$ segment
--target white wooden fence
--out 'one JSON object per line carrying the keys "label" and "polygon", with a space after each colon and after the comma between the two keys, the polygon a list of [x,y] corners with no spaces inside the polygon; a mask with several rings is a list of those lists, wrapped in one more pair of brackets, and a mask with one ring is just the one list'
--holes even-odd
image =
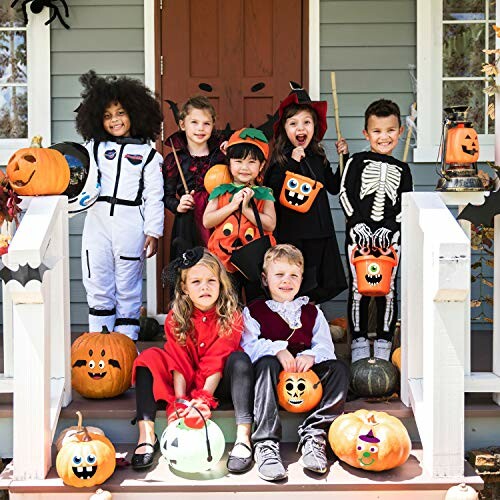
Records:
{"label": "white wooden fence", "polygon": [[14,272],[24,266],[30,266],[35,277],[24,286],[14,279],[3,284],[4,373],[0,375],[0,392],[13,392],[13,435],[14,479],[44,479],[51,465],[51,446],[61,407],[69,404],[71,400],[70,357],[70,329],[69,250],[67,197],[61,196],[24,198],[27,211],[10,245],[8,254],[2,256],[3,264]]}
{"label": "white wooden fence", "polygon": [[[445,204],[439,193],[416,193],[403,194],[402,275],[402,352],[401,399],[407,405],[411,405],[423,445],[423,468],[434,476],[462,477],[464,470],[464,392],[489,392],[500,393],[499,286],[495,287],[493,373],[471,373],[470,365],[470,241]],[[495,254],[495,284],[499,283],[499,250]],[[500,217],[495,218],[495,236],[498,249]],[[450,204],[463,205],[463,201],[449,200]]]}

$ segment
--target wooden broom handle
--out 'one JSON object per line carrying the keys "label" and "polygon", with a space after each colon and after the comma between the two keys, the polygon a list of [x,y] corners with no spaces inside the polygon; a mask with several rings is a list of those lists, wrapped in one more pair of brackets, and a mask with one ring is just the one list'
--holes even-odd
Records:
{"label": "wooden broom handle", "polygon": [[[342,136],[340,128],[339,109],[337,92],[336,83],[336,79],[335,72],[331,71],[331,80],[332,94],[334,109],[336,130],[337,136],[337,140],[341,140]],[[340,174],[342,175],[344,168],[343,160],[343,156],[341,153],[339,156],[339,162]]]}
{"label": "wooden broom handle", "polygon": [[189,191],[185,177],[181,166],[175,149],[173,143],[172,139],[170,139],[170,143],[174,156],[178,170],[185,192],[185,194],[189,194]]}

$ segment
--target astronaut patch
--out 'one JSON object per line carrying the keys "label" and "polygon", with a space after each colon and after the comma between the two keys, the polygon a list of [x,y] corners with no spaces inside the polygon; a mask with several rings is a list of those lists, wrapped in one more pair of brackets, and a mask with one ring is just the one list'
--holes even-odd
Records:
{"label": "astronaut patch", "polygon": [[116,156],[116,150],[112,149],[110,150],[106,150],[104,154],[105,158],[108,160],[113,160]]}
{"label": "astronaut patch", "polygon": [[125,157],[132,165],[137,165],[141,164],[143,160],[143,156],[139,154],[126,154]]}

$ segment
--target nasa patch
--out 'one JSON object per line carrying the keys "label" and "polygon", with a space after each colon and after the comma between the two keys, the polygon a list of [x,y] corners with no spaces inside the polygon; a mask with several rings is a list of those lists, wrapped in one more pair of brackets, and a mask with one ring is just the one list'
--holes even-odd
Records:
{"label": "nasa patch", "polygon": [[139,165],[141,162],[142,164],[143,157],[142,155],[136,154],[126,154],[125,157],[130,163],[134,165]]}
{"label": "nasa patch", "polygon": [[104,155],[107,160],[113,160],[116,156],[116,150],[112,149],[110,150],[105,151]]}

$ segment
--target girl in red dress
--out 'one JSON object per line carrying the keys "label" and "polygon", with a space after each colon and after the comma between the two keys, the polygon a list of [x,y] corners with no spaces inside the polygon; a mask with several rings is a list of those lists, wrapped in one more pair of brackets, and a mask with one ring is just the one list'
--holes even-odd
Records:
{"label": "girl in red dress", "polygon": [[[139,429],[139,440],[132,459],[133,468],[145,468],[152,465],[155,452],[159,450],[159,442],[154,430],[154,422],[157,409],[166,408],[168,424],[180,417],[196,418],[198,412],[191,407],[195,406],[208,419],[219,400],[232,400],[237,424],[236,442],[229,456],[227,466],[230,472],[245,472],[252,466],[252,453],[250,436],[253,419],[253,371],[250,358],[239,348],[243,325],[237,298],[225,269],[217,258],[200,246],[188,251],[169,265],[167,278],[175,288],[172,308],[165,321],[166,342],[163,348],[151,348],[141,353],[135,362],[133,375],[136,388],[137,421]],[[175,404],[176,399],[188,400],[190,404],[181,409]]]}

